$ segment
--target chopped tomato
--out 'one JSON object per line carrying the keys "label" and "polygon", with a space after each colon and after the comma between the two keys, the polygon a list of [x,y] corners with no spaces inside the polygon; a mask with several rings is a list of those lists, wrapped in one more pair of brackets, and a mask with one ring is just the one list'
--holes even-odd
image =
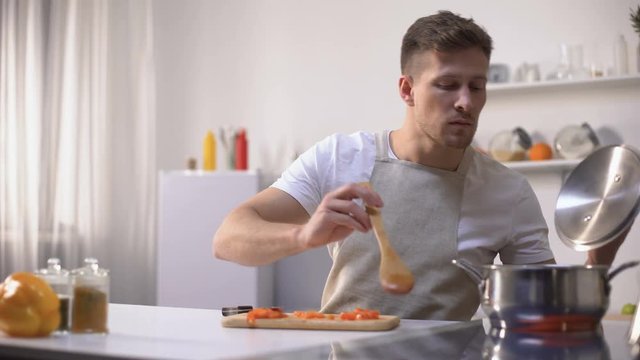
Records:
{"label": "chopped tomato", "polygon": [[284,318],[288,316],[283,313],[280,308],[256,308],[247,313],[247,322],[251,325],[255,324],[256,319],[271,319]]}
{"label": "chopped tomato", "polygon": [[354,311],[350,312],[344,312],[340,314],[340,319],[345,320],[362,320],[379,319],[379,311],[374,310],[364,309],[357,307]]}
{"label": "chopped tomato", "polygon": [[[350,321],[357,320],[362,320],[379,319],[379,312],[375,310],[357,308],[353,311],[349,312],[343,312],[339,315],[333,314],[324,314],[318,311],[313,310],[305,311],[294,311],[292,315],[296,318],[308,320],[311,319],[346,320]],[[246,317],[248,324],[255,325],[257,319],[271,319],[286,318],[288,315],[282,312],[280,308],[273,307],[271,308],[256,308],[247,313]]]}
{"label": "chopped tomato", "polygon": [[294,311],[294,316],[298,318],[305,319],[318,319],[325,318],[325,314],[316,311],[310,310],[312,311]]}
{"label": "chopped tomato", "polygon": [[356,314],[353,312],[342,312],[340,315],[340,319],[343,320],[356,320]]}

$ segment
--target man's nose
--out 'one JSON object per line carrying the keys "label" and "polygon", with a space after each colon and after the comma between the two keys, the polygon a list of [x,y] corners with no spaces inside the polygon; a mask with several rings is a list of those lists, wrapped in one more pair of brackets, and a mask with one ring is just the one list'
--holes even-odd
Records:
{"label": "man's nose", "polygon": [[460,111],[467,112],[471,109],[472,104],[472,100],[470,90],[466,87],[461,87],[457,95],[458,95],[456,101],[454,105],[456,109]]}

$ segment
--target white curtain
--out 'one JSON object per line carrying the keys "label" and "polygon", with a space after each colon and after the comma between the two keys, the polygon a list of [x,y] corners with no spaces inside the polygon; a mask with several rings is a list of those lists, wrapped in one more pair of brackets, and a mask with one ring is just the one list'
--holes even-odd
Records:
{"label": "white curtain", "polygon": [[111,301],[146,304],[154,302],[155,286],[155,116],[153,48],[151,6],[150,1],[104,0],[1,0],[0,17],[0,277],[15,271],[33,270],[45,266],[46,259],[54,256],[62,259],[63,266],[70,269],[81,265],[84,257],[97,257],[101,266],[111,270]]}

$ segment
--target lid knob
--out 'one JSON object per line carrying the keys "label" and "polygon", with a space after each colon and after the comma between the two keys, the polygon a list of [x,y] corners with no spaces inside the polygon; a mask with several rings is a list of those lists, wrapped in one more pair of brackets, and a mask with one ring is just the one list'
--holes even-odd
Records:
{"label": "lid knob", "polygon": [[47,261],[47,268],[52,271],[55,272],[60,272],[61,270],[60,259],[58,258],[49,258]]}
{"label": "lid knob", "polygon": [[84,259],[84,263],[86,267],[90,269],[94,273],[98,271],[99,268],[98,261],[96,258],[90,257],[88,257]]}

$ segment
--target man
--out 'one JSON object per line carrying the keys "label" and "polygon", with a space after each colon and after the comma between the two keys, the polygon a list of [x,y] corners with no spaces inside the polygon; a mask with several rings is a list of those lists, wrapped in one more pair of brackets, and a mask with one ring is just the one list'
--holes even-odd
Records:
{"label": "man", "polygon": [[[478,265],[493,263],[496,254],[507,264],[554,263],[547,239],[547,228],[535,195],[523,176],[476,152],[470,147],[486,97],[487,74],[492,46],[491,37],[472,20],[463,18],[446,11],[419,19],[409,28],[403,39],[401,55],[400,97],[406,105],[404,124],[397,130],[375,134],[363,132],[348,135],[333,135],[317,144],[298,158],[271,187],[261,192],[229,214],[214,237],[214,256],[247,265],[261,265],[326,244],[334,261],[323,294],[321,310],[327,312],[351,310],[356,306],[371,308],[406,318],[457,320],[468,320],[477,309],[479,301],[477,286],[464,272],[451,264],[451,259],[462,258]],[[379,253],[368,216],[361,203],[380,208],[392,245],[414,274],[416,282],[409,295],[385,294],[378,280]],[[590,256],[590,262],[611,261],[617,244],[604,260]],[[373,189],[357,184],[366,181]]]}

